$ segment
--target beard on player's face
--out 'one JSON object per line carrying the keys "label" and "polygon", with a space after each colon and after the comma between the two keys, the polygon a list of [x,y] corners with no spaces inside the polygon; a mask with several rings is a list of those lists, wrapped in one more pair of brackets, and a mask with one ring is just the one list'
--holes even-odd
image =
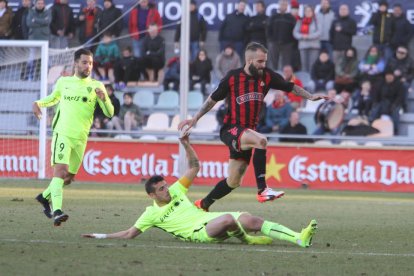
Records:
{"label": "beard on player's face", "polygon": [[253,77],[258,78],[262,76],[263,74],[263,69],[259,69],[254,66],[252,62],[249,66],[249,71]]}
{"label": "beard on player's face", "polygon": [[87,69],[83,69],[83,71],[79,66],[77,69],[78,74],[77,75],[81,78],[86,78],[90,76],[91,70]]}

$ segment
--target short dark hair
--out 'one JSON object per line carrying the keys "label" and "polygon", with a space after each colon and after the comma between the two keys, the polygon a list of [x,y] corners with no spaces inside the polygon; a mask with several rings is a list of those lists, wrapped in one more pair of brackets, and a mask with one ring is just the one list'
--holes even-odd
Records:
{"label": "short dark hair", "polygon": [[92,56],[93,58],[93,54],[90,50],[82,48],[78,50],[74,53],[74,60],[75,62],[79,60],[81,56],[81,55],[85,55]]}
{"label": "short dark hair", "polygon": [[134,96],[132,92],[125,92],[123,96],[123,97],[128,96],[133,99]]}
{"label": "short dark hair", "polygon": [[160,175],[154,175],[147,180],[145,184],[145,189],[147,193],[148,194],[153,193],[155,191],[154,186],[157,183],[164,180],[164,178]]}
{"label": "short dark hair", "polygon": [[250,42],[246,47],[245,51],[248,52],[246,51],[250,51],[257,52],[255,51],[260,50],[264,52],[264,53],[268,53],[268,49],[263,45],[257,42]]}

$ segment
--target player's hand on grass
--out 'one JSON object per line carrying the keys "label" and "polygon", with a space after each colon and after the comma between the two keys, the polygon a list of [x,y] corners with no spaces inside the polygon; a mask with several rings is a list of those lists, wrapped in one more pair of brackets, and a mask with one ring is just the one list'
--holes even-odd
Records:
{"label": "player's hand on grass", "polygon": [[102,239],[106,238],[107,236],[106,234],[102,234],[93,233],[89,234],[81,234],[81,237],[87,238],[91,238]]}
{"label": "player's hand on grass", "polygon": [[39,121],[42,117],[42,113],[41,109],[38,105],[37,102],[34,102],[32,106],[32,109],[34,114]]}
{"label": "player's hand on grass", "polygon": [[95,91],[97,95],[100,100],[105,101],[105,93],[100,88],[96,88]]}

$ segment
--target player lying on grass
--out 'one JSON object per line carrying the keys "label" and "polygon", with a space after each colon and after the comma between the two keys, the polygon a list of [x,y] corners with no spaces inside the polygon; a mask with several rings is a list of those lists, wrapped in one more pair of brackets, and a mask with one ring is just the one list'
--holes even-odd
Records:
{"label": "player lying on grass", "polygon": [[[134,238],[151,227],[157,227],[167,232],[184,241],[201,242],[210,243],[223,241],[231,237],[235,237],[248,244],[269,244],[275,239],[288,241],[297,244],[302,247],[309,247],[317,227],[316,221],[312,220],[309,225],[299,233],[277,223],[271,222],[244,212],[206,212],[198,208],[190,201],[186,195],[187,191],[199,170],[199,160],[194,150],[190,144],[188,136],[179,139],[185,149],[188,160],[189,167],[183,176],[170,187],[166,182],[162,176],[153,176],[146,182],[145,187],[147,193],[154,200],[154,204],[146,208],[145,212],[139,217],[134,226],[126,230],[110,234],[102,234],[94,233],[81,235],[87,238],[113,238],[130,239]],[[266,236],[253,236],[246,234],[249,232],[257,232],[259,231]]]}

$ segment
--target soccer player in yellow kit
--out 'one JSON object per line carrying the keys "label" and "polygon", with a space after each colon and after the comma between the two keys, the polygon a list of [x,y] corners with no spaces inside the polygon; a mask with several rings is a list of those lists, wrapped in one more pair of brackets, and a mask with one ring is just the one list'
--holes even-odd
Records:
{"label": "soccer player in yellow kit", "polygon": [[54,169],[53,178],[48,187],[40,194],[36,198],[43,206],[45,215],[49,218],[53,218],[49,202],[52,201],[54,225],[59,226],[70,217],[62,211],[63,191],[63,186],[71,183],[79,169],[81,165],[90,129],[93,121],[94,111],[97,103],[107,117],[112,117],[114,113],[114,108],[107,94],[104,84],[90,77],[92,71],[93,61],[93,56],[92,52],[86,49],[80,49],[75,52],[74,56],[75,74],[72,76],[62,77],[58,80],[52,93],[48,96],[33,103],[33,112],[39,120],[42,115],[41,107],[50,107],[59,104],[52,123],[53,135],[51,146],[51,163]]}
{"label": "soccer player in yellow kit", "polygon": [[[148,207],[132,227],[126,230],[110,234],[91,233],[81,235],[87,238],[115,238],[130,239],[134,238],[151,227],[159,228],[185,241],[211,243],[223,241],[231,237],[235,237],[248,244],[269,244],[275,239],[288,241],[305,248],[310,246],[317,227],[317,222],[313,219],[309,225],[300,232],[296,232],[284,226],[244,212],[206,212],[196,207],[186,195],[191,184],[199,170],[199,162],[196,154],[191,146],[187,135],[179,140],[186,150],[189,167],[183,176],[170,187],[162,176],[157,175],[150,178],[145,185],[146,192],[154,201],[153,205]],[[265,236],[253,236],[246,234],[250,232],[261,232]]]}

